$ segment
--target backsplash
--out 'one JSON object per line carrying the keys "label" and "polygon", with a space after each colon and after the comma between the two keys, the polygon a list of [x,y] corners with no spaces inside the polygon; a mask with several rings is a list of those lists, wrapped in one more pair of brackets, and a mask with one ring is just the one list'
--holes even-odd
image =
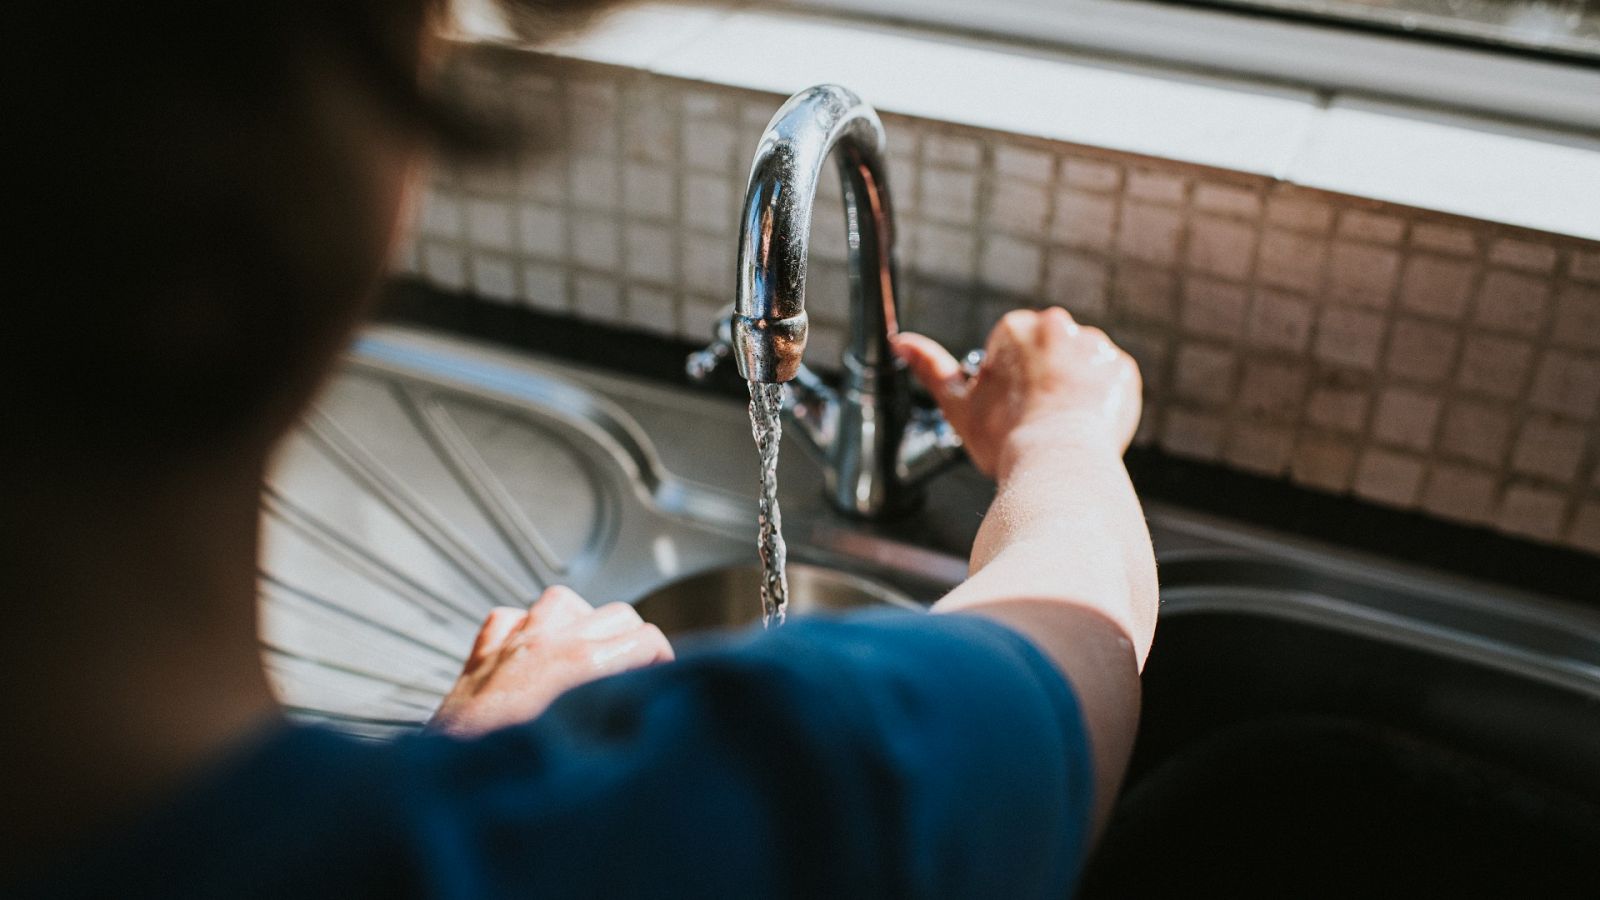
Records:
{"label": "backsplash", "polygon": [[[1600,245],[1297,188],[1266,179],[886,114],[904,326],[933,335],[958,352],[976,344],[1010,307],[1058,303],[1106,331],[1140,361],[1147,387],[1146,416],[1137,440],[1166,452],[1600,555]],[[732,300],[738,213],[751,155],[763,128],[784,98],[539,55],[479,47],[461,56],[463,81],[506,114],[560,112],[573,138],[565,149],[539,159],[437,169],[400,267],[483,300],[516,304],[696,340]],[[844,226],[835,178],[824,180],[808,277],[809,360],[830,367],[838,357],[847,325]]]}

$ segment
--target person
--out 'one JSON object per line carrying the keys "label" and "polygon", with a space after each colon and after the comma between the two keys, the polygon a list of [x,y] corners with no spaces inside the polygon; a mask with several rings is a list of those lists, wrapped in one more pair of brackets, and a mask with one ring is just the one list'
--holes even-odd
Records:
{"label": "person", "polygon": [[[435,90],[442,3],[431,0],[282,0],[276,4],[62,3],[29,6],[8,24],[2,93],[8,120],[7,198],[22,233],[7,241],[8,326],[0,331],[0,391],[11,422],[0,448],[0,591],[7,613],[0,664],[0,892],[16,896],[302,897],[307,896],[1065,896],[1113,799],[1137,723],[1139,674],[1157,614],[1155,566],[1141,511],[1121,461],[1140,414],[1137,366],[1102,334],[1057,309],[1008,313],[989,337],[987,361],[971,380],[936,342],[902,333],[895,349],[935,397],[998,492],[972,548],[970,578],[923,614],[869,614],[799,621],[674,655],[663,638],[623,604],[590,605],[563,588],[487,619],[431,729],[380,746],[284,719],[261,666],[255,618],[259,491],[275,446],[326,376],[375,292],[427,156],[471,131]],[[534,30],[562,28],[591,4],[530,0],[520,6]]]}

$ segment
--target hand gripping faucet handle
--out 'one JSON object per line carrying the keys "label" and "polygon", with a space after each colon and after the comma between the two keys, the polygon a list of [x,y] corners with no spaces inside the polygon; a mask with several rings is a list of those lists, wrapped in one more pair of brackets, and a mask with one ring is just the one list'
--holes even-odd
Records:
{"label": "hand gripping faucet handle", "polygon": [[731,357],[733,350],[730,316],[731,307],[717,318],[712,341],[704,348],[689,355],[685,362],[686,373],[691,380],[698,383],[706,380],[723,362]]}

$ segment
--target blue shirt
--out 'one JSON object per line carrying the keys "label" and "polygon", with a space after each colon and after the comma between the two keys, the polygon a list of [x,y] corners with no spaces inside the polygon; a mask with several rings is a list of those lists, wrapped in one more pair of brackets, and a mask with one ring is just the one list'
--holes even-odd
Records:
{"label": "blue shirt", "polygon": [[1077,703],[1062,675],[1028,641],[1003,626],[977,617],[884,614],[806,621],[685,652],[676,663],[599,681],[568,693],[535,721],[467,741],[425,733],[386,744],[364,743],[321,728],[285,725],[194,781],[177,796],[110,833],[36,887],[42,896],[279,897],[956,897],[1068,897],[1084,856],[1092,786],[1089,747]]}

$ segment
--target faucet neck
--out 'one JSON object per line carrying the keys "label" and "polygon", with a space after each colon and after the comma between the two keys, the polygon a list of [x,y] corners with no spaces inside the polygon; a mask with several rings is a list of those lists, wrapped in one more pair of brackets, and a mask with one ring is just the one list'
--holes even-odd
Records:
{"label": "faucet neck", "polygon": [[834,150],[842,183],[847,227],[853,314],[848,354],[861,364],[875,368],[891,364],[888,340],[897,328],[892,217],[884,165],[885,135],[876,113],[849,90],[827,84],[798,93],[780,108],[760,141],[752,167],[741,224],[736,305],[732,321],[735,356],[742,376],[755,382],[786,382],[796,377],[809,330],[804,305],[805,276],[817,186],[826,159]]}

